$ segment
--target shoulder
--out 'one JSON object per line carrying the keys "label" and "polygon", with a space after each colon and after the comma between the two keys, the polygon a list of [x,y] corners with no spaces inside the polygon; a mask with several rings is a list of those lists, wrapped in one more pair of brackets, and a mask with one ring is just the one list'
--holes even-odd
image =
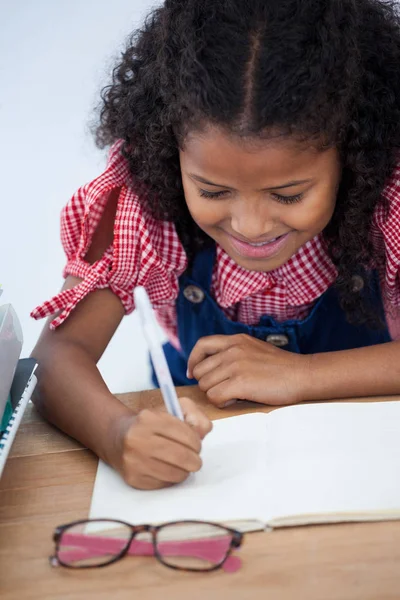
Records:
{"label": "shoulder", "polygon": [[79,187],[61,211],[61,235],[64,247],[69,246],[75,247],[82,233],[82,228],[86,228],[89,237],[97,226],[104,211],[111,191],[129,183],[129,170],[127,162],[121,153],[122,141],[117,141],[110,149],[105,170],[93,180]]}
{"label": "shoulder", "polygon": [[[382,208],[378,206],[376,213],[379,220],[384,221],[385,219],[389,219],[394,216],[398,217],[400,209],[400,162],[399,162],[393,172],[386,184],[382,193],[383,204]],[[382,209],[386,207],[386,211]]]}
{"label": "shoulder", "polygon": [[168,269],[180,271],[186,262],[186,256],[173,223],[157,220],[147,208],[145,190],[139,192],[131,175],[128,163],[122,153],[123,142],[118,141],[111,147],[105,171],[92,181],[81,187],[74,195],[62,211],[61,226],[63,244],[68,256],[85,260],[93,241],[102,240],[102,252],[109,245],[113,245],[114,269],[118,265],[129,271],[129,276],[142,265],[161,266]]}
{"label": "shoulder", "polygon": [[373,215],[372,232],[372,237],[373,241],[378,242],[380,237],[385,245],[391,247],[400,254],[400,162],[394,170],[391,176],[387,182],[382,193],[382,201],[378,203]]}
{"label": "shoulder", "polygon": [[378,204],[374,212],[371,233],[371,238],[377,257],[377,264],[381,264],[381,260],[384,259],[384,266],[381,273],[382,283],[382,289],[384,293],[385,300],[397,308],[400,307],[400,163],[394,170],[392,175],[386,184],[382,194],[382,202]]}
{"label": "shoulder", "polygon": [[141,197],[135,190],[126,160],[121,152],[121,142],[111,147],[105,171],[98,177],[78,190],[62,211],[61,224],[61,237],[67,259],[63,277],[72,276],[82,281],[72,290],[64,290],[51,300],[38,307],[32,313],[35,318],[40,318],[61,310],[61,314],[53,323],[54,327],[62,323],[81,300],[94,290],[109,288],[121,301],[127,314],[133,310],[133,288],[142,284],[147,290],[154,308],[158,308],[175,299],[178,294],[178,278],[187,267],[187,257],[176,231],[174,223],[155,219],[147,208],[145,196]]}

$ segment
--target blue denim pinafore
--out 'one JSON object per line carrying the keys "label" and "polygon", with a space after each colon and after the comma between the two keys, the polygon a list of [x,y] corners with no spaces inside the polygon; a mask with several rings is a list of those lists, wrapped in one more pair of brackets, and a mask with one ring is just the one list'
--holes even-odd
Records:
{"label": "blue denim pinafore", "polygon": [[[196,256],[190,273],[186,272],[179,279],[179,293],[176,306],[177,310],[178,334],[181,346],[181,353],[170,344],[165,344],[164,349],[174,382],[176,386],[195,384],[194,380],[187,379],[186,374],[188,358],[197,341],[203,337],[218,334],[227,335],[246,334],[271,343],[289,351],[305,354],[342,350],[373,345],[390,341],[390,336],[387,327],[378,330],[350,324],[346,320],[345,314],[340,307],[336,290],[333,285],[317,300],[308,316],[302,320],[290,320],[279,322],[267,315],[262,317],[257,325],[249,325],[229,320],[210,294],[211,281],[215,256],[215,246],[202,251]],[[384,314],[379,285],[376,280],[372,293],[378,312],[384,321]],[[153,373],[153,382],[158,383]]]}

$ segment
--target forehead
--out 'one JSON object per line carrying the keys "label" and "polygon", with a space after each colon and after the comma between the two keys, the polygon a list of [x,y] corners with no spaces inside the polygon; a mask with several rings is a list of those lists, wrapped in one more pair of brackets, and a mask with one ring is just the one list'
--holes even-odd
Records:
{"label": "forehead", "polygon": [[206,177],[214,182],[228,185],[266,183],[271,187],[290,180],[315,178],[317,174],[329,168],[332,161],[332,150],[321,151],[308,143],[300,142],[294,138],[284,137],[277,137],[269,139],[255,138],[245,138],[232,135],[216,127],[210,127],[199,133],[193,132],[188,134],[181,152],[181,162],[186,171]]}

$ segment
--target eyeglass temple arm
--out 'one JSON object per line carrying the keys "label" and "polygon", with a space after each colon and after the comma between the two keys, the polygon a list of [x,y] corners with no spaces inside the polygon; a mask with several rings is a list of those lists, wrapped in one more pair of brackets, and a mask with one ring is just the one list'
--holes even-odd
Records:
{"label": "eyeglass temple arm", "polygon": [[[108,554],[119,554],[126,544],[126,540],[122,539],[81,534],[63,533],[63,544],[80,546],[78,548],[62,551],[61,559],[66,562]],[[226,553],[227,549],[227,539],[225,538],[214,539],[210,538],[191,540],[158,542],[157,545],[161,552],[169,555],[178,553],[183,556],[191,556],[201,559],[219,562]],[[141,556],[150,556],[154,555],[154,548],[152,542],[134,539],[130,545],[127,554]]]}

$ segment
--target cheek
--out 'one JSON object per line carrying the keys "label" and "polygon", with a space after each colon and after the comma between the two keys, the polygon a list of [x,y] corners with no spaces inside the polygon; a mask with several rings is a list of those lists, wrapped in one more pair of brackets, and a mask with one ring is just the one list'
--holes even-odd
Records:
{"label": "cheek", "polygon": [[228,212],[226,203],[215,200],[209,200],[200,197],[196,194],[185,194],[187,205],[190,213],[194,221],[202,228],[214,226],[223,221],[228,217],[229,210]]}
{"label": "cheek", "polygon": [[335,205],[335,199],[329,199],[322,202],[319,199],[312,202],[301,203],[297,206],[292,208],[292,212],[288,212],[286,222],[299,231],[304,231],[319,232],[324,229],[332,217]]}

